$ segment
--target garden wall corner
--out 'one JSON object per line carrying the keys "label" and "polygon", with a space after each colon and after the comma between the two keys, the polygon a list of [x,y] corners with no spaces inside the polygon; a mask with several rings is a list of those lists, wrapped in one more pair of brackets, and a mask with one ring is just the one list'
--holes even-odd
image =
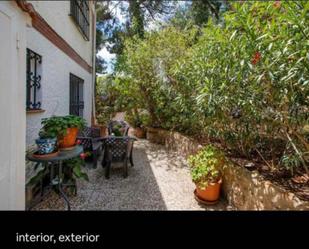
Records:
{"label": "garden wall corner", "polygon": [[[266,180],[256,171],[250,171],[247,169],[237,165],[230,161],[223,173],[223,184],[222,188],[223,194],[226,198],[229,204],[239,210],[309,210],[309,202],[301,200],[294,194],[271,182]],[[169,131],[161,129],[156,129],[152,128],[147,130],[147,138],[151,142],[165,145],[167,149],[176,151],[186,158],[190,155],[195,153],[203,147],[203,146],[193,139],[176,132]]]}

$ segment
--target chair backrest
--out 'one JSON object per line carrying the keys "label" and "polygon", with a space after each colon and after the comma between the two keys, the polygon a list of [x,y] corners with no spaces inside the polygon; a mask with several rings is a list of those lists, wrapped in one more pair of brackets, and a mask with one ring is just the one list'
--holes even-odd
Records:
{"label": "chair backrest", "polygon": [[133,147],[134,138],[126,136],[120,137],[113,136],[109,136],[104,139],[105,147],[107,151],[107,154],[110,160],[120,161],[129,156],[131,151]]}
{"label": "chair backrest", "polygon": [[99,128],[91,127],[86,127],[81,131],[79,132],[79,136],[85,137],[89,137],[93,138],[100,137],[100,130]]}
{"label": "chair backrest", "polygon": [[108,134],[111,135],[112,135],[117,127],[121,127],[120,128],[122,131],[122,136],[127,136],[128,134],[129,126],[125,121],[121,121],[113,120],[114,121],[110,121],[108,125]]}
{"label": "chair backrest", "polygon": [[81,138],[78,138],[79,142],[80,140],[80,145],[82,145],[85,152],[86,151],[91,151],[93,147],[92,146],[92,139],[88,137],[85,138],[85,137]]}

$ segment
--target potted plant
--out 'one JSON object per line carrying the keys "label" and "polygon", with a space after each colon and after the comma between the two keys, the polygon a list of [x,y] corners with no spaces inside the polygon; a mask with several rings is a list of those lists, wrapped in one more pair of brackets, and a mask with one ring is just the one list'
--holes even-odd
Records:
{"label": "potted plant", "polygon": [[127,113],[126,115],[126,119],[130,125],[134,128],[134,135],[138,138],[146,138],[146,131],[145,124],[148,122],[147,115],[142,113],[143,114],[138,114],[138,113],[136,110],[135,113]]}
{"label": "potted plant", "polygon": [[195,192],[198,198],[209,202],[215,202],[219,199],[220,195],[220,190],[222,182],[222,171],[225,164],[225,157],[222,151],[219,150],[212,145],[208,145],[196,154],[189,157],[188,162],[191,167],[191,174],[193,182],[196,184],[196,190]]}
{"label": "potted plant", "polygon": [[117,136],[122,136],[124,132],[124,129],[122,125],[120,124],[115,124],[117,125],[113,126],[112,133],[112,135]]}
{"label": "potted plant", "polygon": [[103,137],[107,135],[108,131],[107,126],[105,125],[97,124],[93,124],[92,127],[100,129],[100,136]]}
{"label": "potted plant", "polygon": [[81,117],[72,115],[69,115],[65,116],[55,116],[48,118],[44,118],[41,123],[43,126],[42,131],[44,131],[48,133],[53,133],[57,134],[59,148],[69,148],[74,146],[75,144],[77,135],[79,130],[84,128],[86,124],[86,121]]}
{"label": "potted plant", "polygon": [[43,155],[53,153],[55,150],[57,142],[57,133],[56,133],[52,131],[47,131],[41,130],[39,133],[39,138],[35,140],[38,149],[37,153],[40,155]]}
{"label": "potted plant", "polygon": [[108,130],[107,125],[110,120],[111,120],[112,116],[113,115],[109,112],[110,108],[100,108],[101,112],[99,113],[98,109],[97,111],[96,118],[97,124],[94,125],[94,127],[96,127],[100,128],[100,134],[102,137],[107,135],[108,134]]}
{"label": "potted plant", "polygon": [[71,180],[75,180],[81,178],[84,180],[89,181],[89,178],[86,172],[84,172],[82,166],[86,165],[85,164],[85,158],[87,157],[86,153],[82,153],[78,159],[78,157],[71,159],[65,161],[64,163],[70,170],[65,174],[69,181]]}
{"label": "potted plant", "polygon": [[76,195],[77,193],[76,184],[76,180],[80,179],[82,180],[89,181],[89,179],[88,175],[84,169],[85,163],[85,159],[88,155],[85,153],[81,153],[79,157],[74,158],[64,161],[64,173],[63,171],[64,177],[64,181],[67,185],[66,190],[69,190],[72,194]]}
{"label": "potted plant", "polygon": [[114,108],[109,101],[109,100],[108,96],[97,96],[96,99],[96,118],[97,124],[93,126],[95,127],[99,127],[101,131],[101,135],[102,137],[107,135],[108,133],[108,124],[113,117],[115,116],[116,112]]}
{"label": "potted plant", "polygon": [[141,118],[137,117],[134,121],[134,126],[133,124],[134,130],[134,135],[138,138],[146,138],[146,130],[143,124],[143,122]]}

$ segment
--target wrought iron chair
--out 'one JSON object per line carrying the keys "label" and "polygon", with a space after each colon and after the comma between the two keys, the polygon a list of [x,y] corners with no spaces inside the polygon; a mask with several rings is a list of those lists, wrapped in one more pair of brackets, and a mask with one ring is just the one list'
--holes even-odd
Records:
{"label": "wrought iron chair", "polygon": [[110,172],[111,164],[114,162],[123,162],[123,176],[126,178],[128,175],[128,160],[133,168],[134,164],[133,163],[133,144],[136,139],[132,137],[125,136],[123,137],[109,136],[103,139],[104,148],[104,152],[102,162],[102,167],[105,168],[105,176],[108,180],[110,176]]}
{"label": "wrought iron chair", "polygon": [[81,131],[80,131],[77,138],[80,142],[84,149],[84,152],[91,152],[93,161],[93,168],[97,168],[97,164],[98,158],[102,150],[102,138],[100,135],[100,129],[98,128],[90,127],[86,127]]}
{"label": "wrought iron chair", "polygon": [[130,127],[129,126],[125,121],[121,121],[113,120],[114,121],[110,121],[108,125],[108,135],[112,135],[114,133],[114,129],[118,126],[120,126],[120,130],[121,129],[123,130],[122,135],[123,136],[128,136],[128,131]]}

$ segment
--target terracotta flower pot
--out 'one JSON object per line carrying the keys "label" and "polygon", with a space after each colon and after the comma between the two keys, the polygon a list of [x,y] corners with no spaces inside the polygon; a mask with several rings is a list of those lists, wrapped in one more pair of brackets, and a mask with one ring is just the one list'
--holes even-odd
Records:
{"label": "terracotta flower pot", "polygon": [[100,130],[100,136],[104,137],[105,136],[106,136],[108,132],[107,131],[107,127],[103,125],[93,125],[93,127],[101,129]]}
{"label": "terracotta flower pot", "polygon": [[141,139],[146,137],[146,131],[143,129],[139,127],[135,127],[137,128],[134,128],[134,134],[137,138],[141,138]]}
{"label": "terracotta flower pot", "polygon": [[101,126],[100,129],[101,134],[99,134],[103,137],[107,135],[108,134],[108,130],[106,126]]}
{"label": "terracotta flower pot", "polygon": [[222,180],[221,178],[218,182],[214,183],[210,183],[205,189],[200,189],[197,185],[196,190],[198,197],[206,201],[215,201],[219,199],[220,195],[220,190],[222,182]]}
{"label": "terracotta flower pot", "polygon": [[75,145],[76,139],[78,132],[78,128],[74,128],[76,127],[72,128],[67,128],[67,132],[66,135],[59,139],[58,143],[60,148],[66,148],[73,147]]}

